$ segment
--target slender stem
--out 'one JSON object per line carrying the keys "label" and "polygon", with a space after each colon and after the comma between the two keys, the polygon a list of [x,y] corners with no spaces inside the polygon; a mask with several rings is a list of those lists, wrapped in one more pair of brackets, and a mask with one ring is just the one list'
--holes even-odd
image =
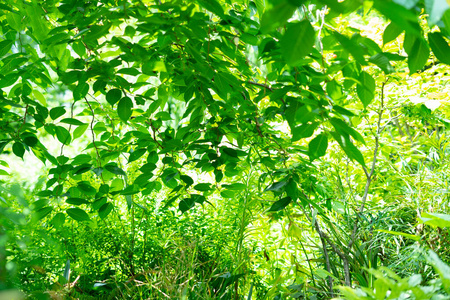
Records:
{"label": "slender stem", "polygon": [[[90,123],[90,129],[91,129],[93,145],[96,151],[97,157],[97,167],[101,168],[102,167],[100,157],[98,148],[95,141],[95,133],[93,128],[93,124],[95,120],[95,114],[89,102],[86,98],[84,98],[92,114],[92,119]],[[100,176],[103,182],[104,182],[102,174],[100,174]]]}

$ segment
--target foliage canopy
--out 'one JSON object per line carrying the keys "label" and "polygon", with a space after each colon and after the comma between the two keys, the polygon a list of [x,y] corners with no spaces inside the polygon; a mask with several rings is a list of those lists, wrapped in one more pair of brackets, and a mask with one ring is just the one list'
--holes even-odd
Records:
{"label": "foliage canopy", "polygon": [[[74,224],[88,228],[108,227],[109,221],[129,216],[126,227],[132,238],[128,250],[131,259],[124,264],[130,277],[138,274],[133,264],[134,240],[142,227],[147,213],[163,211],[178,215],[222,205],[241,217],[237,236],[235,269],[225,277],[211,283],[216,296],[228,286],[234,285],[238,296],[238,279],[247,273],[243,267],[245,229],[251,222],[252,207],[262,207],[264,213],[281,218],[284,210],[295,206],[318,236],[322,253],[328,298],[335,293],[334,282],[349,286],[356,282],[360,285],[370,286],[366,279],[379,276],[352,265],[358,254],[361,226],[372,183],[376,181],[378,157],[391,155],[381,152],[384,130],[398,119],[384,90],[391,84],[401,84],[404,78],[450,62],[450,13],[448,0],[421,1],[249,0],[230,1],[206,0],[188,1],[106,0],[80,1],[73,0],[21,1],[5,0],[0,7],[0,153],[25,158],[30,152],[48,168],[48,176],[29,198],[8,190],[21,205],[30,211],[24,218],[37,226],[63,230]],[[324,157],[332,157],[357,175],[361,186],[352,197],[353,212],[346,207],[347,223],[341,239],[332,236],[332,214],[341,209],[334,196],[321,189],[326,182],[315,176],[339,173],[326,163]],[[382,35],[371,35],[350,25],[349,18],[363,18],[370,16],[387,22]],[[441,216],[425,215],[439,223],[446,218]],[[340,260],[340,266],[333,267],[329,259]],[[223,203],[237,200],[238,205],[228,207]],[[290,231],[296,229],[288,216]],[[399,126],[392,129],[402,136]],[[0,175],[9,175],[6,167]]]}

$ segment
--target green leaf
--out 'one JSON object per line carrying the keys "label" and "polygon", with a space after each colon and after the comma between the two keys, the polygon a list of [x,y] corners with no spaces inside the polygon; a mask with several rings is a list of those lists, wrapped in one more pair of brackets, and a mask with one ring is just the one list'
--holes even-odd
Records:
{"label": "green leaf", "polygon": [[72,118],[65,118],[60,121],[62,123],[64,123],[77,126],[83,125],[87,125],[86,124],[76,119]]}
{"label": "green leaf", "polygon": [[407,9],[403,6],[398,4],[392,1],[379,0],[381,1],[374,1],[373,4],[374,8],[375,8],[388,18],[392,20],[397,26],[408,33],[418,36],[422,35],[421,34],[421,28],[419,24],[418,19],[415,13]]}
{"label": "green leaf", "polygon": [[408,65],[411,75],[417,71],[422,69],[425,65],[429,57],[430,51],[426,42],[422,37],[417,37],[410,34],[406,34],[404,42],[404,49],[408,55]]}
{"label": "green leaf", "polygon": [[397,38],[403,31],[404,30],[395,24],[397,23],[391,22],[390,22],[388,26],[385,29],[383,35],[383,43],[384,45]]}
{"label": "green leaf", "polygon": [[310,124],[307,123],[300,126],[296,126],[292,131],[292,142],[298,141],[298,140],[312,136],[314,132],[316,129],[320,124],[319,122],[314,122]]}
{"label": "green leaf", "polygon": [[64,107],[55,107],[50,110],[50,117],[54,120],[55,120],[66,113],[66,111]]}
{"label": "green leaf", "polygon": [[362,71],[358,79],[359,80],[359,84],[357,86],[357,92],[358,96],[365,107],[367,107],[371,102],[374,98],[375,90],[375,81],[371,75],[364,71]]}
{"label": "green leaf", "polygon": [[345,133],[346,134],[350,135],[356,140],[362,143],[362,144],[366,144],[362,136],[354,129],[350,127],[347,123],[340,119],[336,118],[330,118],[330,121],[333,126],[336,130],[338,132],[342,135]]}
{"label": "green leaf", "polygon": [[117,112],[121,120],[122,120],[125,122],[127,122],[131,116],[132,114],[133,103],[131,99],[128,97],[123,97],[119,102],[117,108]]}
{"label": "green leaf", "polygon": [[142,148],[140,149],[136,149],[132,152],[130,154],[128,162],[130,162],[129,163],[137,160],[144,155],[147,151],[147,149],[146,148]]}
{"label": "green leaf", "polygon": [[224,11],[222,7],[218,1],[216,0],[197,0],[197,4],[198,3],[206,9],[220,17],[223,17],[224,15]]}
{"label": "green leaf", "polygon": [[201,183],[194,186],[194,188],[195,190],[200,191],[209,191],[211,188],[211,184],[207,183]]}
{"label": "green leaf", "polygon": [[303,60],[305,56],[309,54],[312,50],[315,42],[315,30],[307,19],[300,22],[290,25],[281,39],[280,44],[281,52],[287,63],[291,66],[295,66]]}
{"label": "green leaf", "polygon": [[77,187],[82,193],[86,195],[91,196],[95,195],[97,191],[94,187],[87,182],[82,182],[78,183]]}
{"label": "green leaf", "polygon": [[15,155],[21,158],[23,158],[24,152],[25,154],[25,149],[22,143],[20,142],[15,142],[12,147],[12,150]]}
{"label": "green leaf", "polygon": [[98,212],[99,215],[101,219],[105,219],[111,212],[114,207],[113,204],[108,202],[101,206]]}
{"label": "green leaf", "polygon": [[151,61],[144,63],[142,66],[142,73],[148,75],[153,76],[158,72],[167,72],[167,70],[164,62],[162,61]]}
{"label": "green leaf", "polygon": [[286,207],[291,203],[292,199],[288,196],[281,199],[272,204],[271,208],[267,211],[270,212],[274,212],[282,210]]}
{"label": "green leaf", "polygon": [[13,40],[5,40],[0,42],[0,58],[5,55],[9,52],[14,42]]}
{"label": "green leaf", "polygon": [[308,146],[308,153],[311,160],[314,160],[325,155],[328,145],[328,139],[327,134],[323,133],[322,133],[318,135],[312,140],[311,140]]}
{"label": "green leaf", "polygon": [[195,199],[191,197],[183,199],[179,203],[179,210],[183,213],[189,210],[195,206]]}
{"label": "green leaf", "polygon": [[263,191],[272,191],[277,192],[281,190],[288,182],[286,181],[279,181],[281,182],[276,182],[274,183],[270,186]]}
{"label": "green leaf", "polygon": [[428,250],[427,261],[433,266],[437,273],[438,273],[443,285],[447,292],[450,292],[450,266],[442,261],[438,256],[438,255],[431,250]]}
{"label": "green leaf", "polygon": [[88,127],[87,123],[86,125],[81,125],[76,128],[73,132],[73,139],[75,139],[82,136],[84,134]]}
{"label": "green leaf", "polygon": [[276,3],[276,5],[272,5],[269,9],[266,10],[261,18],[261,27],[260,29],[262,34],[268,33],[285,24],[292,15],[298,6],[291,4],[291,2],[287,0],[280,1],[270,1]]}
{"label": "green leaf", "polygon": [[106,95],[106,99],[109,104],[111,104],[111,106],[118,102],[121,98],[122,97],[122,93],[121,90],[117,89],[112,89],[108,91]]}
{"label": "green leaf", "polygon": [[88,204],[90,202],[85,199],[81,198],[67,198],[66,201],[66,203],[76,205]]}
{"label": "green leaf", "polygon": [[445,228],[450,227],[450,215],[446,214],[432,213],[423,212],[420,218],[421,222],[427,225],[429,225],[435,227]]}
{"label": "green leaf", "polygon": [[51,222],[55,227],[59,227],[63,225],[65,221],[65,215],[62,213],[57,213],[53,218]]}
{"label": "green leaf", "polygon": [[65,128],[61,126],[55,126],[55,131],[57,138],[61,143],[65,145],[69,145],[71,141],[71,139],[70,132]]}
{"label": "green leaf", "polygon": [[435,32],[431,33],[431,31],[428,35],[428,38],[430,46],[435,56],[442,62],[446,64],[450,65],[450,47],[449,45],[440,32]]}
{"label": "green leaf", "polygon": [[387,53],[378,53],[369,58],[369,60],[370,62],[378,66],[385,74],[389,74],[393,72],[394,71],[394,67],[390,64],[390,61],[388,55],[385,54]]}
{"label": "green leaf", "polygon": [[73,97],[75,101],[81,100],[82,99],[86,96],[89,91],[89,86],[87,83],[83,82],[79,82],[79,83],[75,89],[73,91]]}
{"label": "green leaf", "polygon": [[110,164],[112,163],[104,165],[104,168],[108,171],[116,175],[120,175],[125,176],[126,174],[121,168],[114,164]]}
{"label": "green leaf", "polygon": [[235,193],[232,191],[224,190],[220,192],[220,195],[224,198],[233,198],[235,197]]}
{"label": "green leaf", "polygon": [[287,194],[290,198],[294,200],[298,199],[299,195],[299,191],[297,185],[297,183],[292,179],[290,179],[287,184],[285,189]]}
{"label": "green leaf", "polygon": [[83,210],[79,208],[70,208],[66,210],[67,214],[72,218],[77,221],[90,221],[89,215]]}
{"label": "green leaf", "polygon": [[185,183],[187,187],[191,186],[194,182],[194,181],[190,176],[184,175],[180,175],[180,179]]}
{"label": "green leaf", "polygon": [[362,48],[356,43],[352,40],[341,34],[337,32],[334,32],[334,35],[338,41],[346,51],[350,53],[357,62],[362,65],[367,65],[367,63],[364,57],[364,52]]}
{"label": "green leaf", "polygon": [[331,133],[333,137],[339,144],[346,154],[351,160],[355,160],[363,166],[365,166],[365,163],[364,158],[362,154],[357,147],[353,145],[348,136],[349,135],[342,135],[337,132],[331,132]]}
{"label": "green leaf", "polygon": [[234,191],[238,191],[245,190],[247,187],[247,185],[242,183],[233,183],[231,184],[222,184],[222,188],[224,188],[228,190]]}
{"label": "green leaf", "polygon": [[52,212],[53,208],[51,207],[45,207],[40,209],[35,213],[35,214],[38,220],[40,220],[42,219]]}

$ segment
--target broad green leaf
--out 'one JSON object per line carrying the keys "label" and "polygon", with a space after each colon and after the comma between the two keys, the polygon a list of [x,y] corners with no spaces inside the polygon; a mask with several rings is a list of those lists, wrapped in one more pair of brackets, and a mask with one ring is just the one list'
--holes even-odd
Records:
{"label": "broad green leaf", "polygon": [[88,204],[90,202],[85,199],[81,198],[67,198],[66,201],[66,203],[76,205]]}
{"label": "broad green leaf", "polygon": [[86,124],[76,119],[72,118],[65,118],[60,121],[62,123],[64,123],[77,126],[82,125],[86,125]]}
{"label": "broad green leaf", "polygon": [[55,120],[66,113],[66,111],[64,107],[55,107],[50,110],[50,117],[54,120]]}
{"label": "broad green leaf", "polygon": [[5,55],[10,51],[12,46],[14,43],[14,41],[12,40],[4,40],[0,42],[0,58]]}
{"label": "broad green leaf", "polygon": [[24,152],[25,154],[25,149],[22,143],[20,142],[15,142],[12,147],[12,150],[15,155],[21,158],[23,158]]}
{"label": "broad green leaf", "polygon": [[65,221],[65,215],[62,213],[57,213],[53,218],[51,222],[55,227],[59,227],[63,225]]}
{"label": "broad green leaf", "polygon": [[81,100],[82,99],[86,96],[89,91],[89,86],[87,83],[83,82],[79,82],[79,83],[75,89],[73,91],[73,97],[75,101]]}
{"label": "broad green leaf", "polygon": [[132,100],[128,97],[123,97],[119,102],[117,108],[117,112],[121,120],[125,121],[126,123],[131,116],[132,114],[133,103]]}
{"label": "broad green leaf", "polygon": [[106,170],[116,175],[120,175],[125,176],[126,174],[121,168],[114,164],[107,164],[103,166]]}
{"label": "broad green leaf", "polygon": [[40,220],[42,219],[52,212],[53,208],[51,207],[44,207],[40,209],[35,213],[35,214],[38,220]]}
{"label": "broad green leaf", "polygon": [[436,253],[431,250],[428,250],[427,260],[434,268],[437,273],[438,273],[443,285],[447,292],[449,292],[450,290],[450,266],[442,261]]}
{"label": "broad green leaf", "polygon": [[381,1],[374,1],[373,6],[385,16],[390,19],[400,28],[408,33],[418,36],[421,36],[421,28],[419,24],[418,19],[415,13],[407,9],[403,6],[392,1],[379,0]]}
{"label": "broad green leaf", "polygon": [[197,4],[198,3],[206,9],[220,17],[223,17],[224,15],[224,11],[222,7],[218,1],[216,0],[197,0]]}
{"label": "broad green leaf", "polygon": [[323,133],[322,133],[318,135],[315,138],[309,142],[308,149],[308,153],[311,160],[314,160],[325,155],[328,145],[328,139],[327,134]]}
{"label": "broad green leaf", "polygon": [[107,202],[107,198],[105,197],[103,197],[97,200],[92,203],[92,207],[94,210],[98,210]]}
{"label": "broad green leaf", "polygon": [[38,143],[39,142],[37,138],[35,137],[37,136],[28,136],[24,138],[23,139],[24,143],[28,146],[31,147],[35,147]]}
{"label": "broad green leaf", "polygon": [[431,33],[432,32],[428,33],[428,38],[430,46],[435,56],[442,62],[446,64],[450,65],[450,47],[448,43],[444,38],[440,32],[435,32]]}
{"label": "broad green leaf", "polygon": [[269,1],[273,3],[267,10],[267,3],[266,5],[266,9],[261,19],[261,33],[265,34],[270,32],[274,30],[279,27],[283,26],[292,15],[298,6],[294,5],[288,0],[274,1]]}
{"label": "broad green leaf", "polygon": [[201,183],[194,186],[194,188],[195,190],[200,191],[209,191],[211,188],[211,184],[207,183]]}
{"label": "broad green leaf", "polygon": [[336,81],[337,80],[332,80],[328,82],[326,86],[326,91],[329,97],[330,97],[334,100],[338,100],[339,99],[343,96],[341,84],[340,86]]}
{"label": "broad green leaf", "polygon": [[105,203],[99,210],[98,213],[100,217],[100,218],[105,219],[110,213],[114,207],[113,204],[108,202],[109,203]]}
{"label": "broad green leaf", "polygon": [[46,19],[43,18],[40,12],[42,12],[42,10],[43,9],[34,7],[31,5],[27,5],[29,6],[26,6],[27,15],[29,23],[30,24],[33,31],[33,35],[38,39],[42,41],[46,38],[49,31]]}
{"label": "broad green leaf", "polygon": [[283,209],[290,204],[292,200],[291,197],[285,197],[281,199],[272,204],[271,208],[267,211],[270,212],[274,212],[279,211]]}
{"label": "broad green leaf", "polygon": [[427,225],[433,226],[436,227],[445,228],[450,227],[450,215],[446,214],[432,213],[423,212],[420,218],[421,222]]}
{"label": "broad green leaf", "polygon": [[237,191],[245,190],[247,187],[247,185],[242,183],[234,183],[230,184],[222,184],[222,188],[224,188],[228,190]]}
{"label": "broad green leaf", "polygon": [[276,192],[281,190],[288,182],[286,181],[279,181],[281,182],[276,182],[272,184],[272,185],[265,189],[265,191],[272,191]]}
{"label": "broad green leaf", "polygon": [[96,194],[97,190],[91,185],[87,182],[79,182],[77,186],[78,190],[79,190],[84,194],[88,196],[92,196]]}
{"label": "broad green leaf", "polygon": [[227,190],[224,190],[220,192],[220,195],[224,198],[234,198],[236,194],[235,193],[235,192]]}
{"label": "broad green leaf", "polygon": [[180,179],[185,183],[187,187],[191,186],[194,182],[194,181],[190,176],[184,175],[180,175]]}
{"label": "broad green leaf", "polygon": [[83,210],[79,208],[70,208],[66,210],[67,214],[72,218],[77,221],[90,221],[89,215]]}
{"label": "broad green leaf", "polygon": [[369,60],[370,62],[378,66],[385,74],[389,74],[393,72],[394,71],[394,67],[390,64],[390,61],[388,57],[385,53],[378,53],[369,58]]}
{"label": "broad green leaf", "polygon": [[425,65],[429,57],[430,51],[426,42],[423,37],[417,37],[410,34],[406,34],[404,42],[404,48],[408,55],[408,65],[411,75],[417,71],[422,69]]}
{"label": "broad green leaf", "polygon": [[362,48],[356,43],[352,40],[341,34],[337,32],[334,32],[334,35],[338,41],[345,50],[350,53],[357,62],[362,65],[367,65],[367,63],[364,57],[364,52]]}
{"label": "broad green leaf", "polygon": [[75,139],[82,136],[84,134],[88,127],[87,123],[86,125],[81,125],[76,128],[73,132],[73,139]]}
{"label": "broad green leaf", "polygon": [[142,73],[148,75],[153,76],[156,74],[154,73],[163,72],[167,72],[167,70],[164,62],[162,61],[150,61],[142,65]]}
{"label": "broad green leaf", "polygon": [[367,107],[371,102],[374,98],[375,90],[375,81],[371,75],[364,71],[362,71],[358,79],[359,80],[359,84],[357,86],[357,92],[358,96],[365,107]]}
{"label": "broad green leaf", "polygon": [[191,197],[183,199],[179,202],[179,210],[183,213],[187,211],[195,206],[195,199]]}
{"label": "broad green leaf", "polygon": [[71,141],[71,136],[69,131],[65,128],[61,126],[55,126],[55,131],[57,138],[62,144],[69,145]]}
{"label": "broad green leaf", "polygon": [[299,196],[299,191],[297,185],[297,183],[292,179],[290,179],[286,186],[285,191],[286,189],[287,196],[294,200],[297,200]]}
{"label": "broad green leaf", "polygon": [[112,89],[108,91],[106,95],[106,99],[109,104],[113,105],[118,102],[121,98],[122,97],[122,93],[121,90],[117,89]]}
{"label": "broad green leaf", "polygon": [[364,158],[362,154],[357,147],[353,145],[353,144],[348,137],[348,135],[342,135],[337,132],[332,131],[331,134],[333,137],[339,144],[346,154],[351,160],[355,160],[363,166],[365,166],[365,163]]}
{"label": "broad green leaf", "polygon": [[[5,14],[7,23],[10,26],[15,30],[19,32],[23,30],[26,25],[26,22],[24,22],[24,16],[16,12],[9,12]],[[0,56],[1,58],[1,54]]]}
{"label": "broad green leaf", "polygon": [[147,151],[147,149],[143,148],[139,149],[135,149],[132,153],[131,151],[128,161],[129,163],[137,160],[144,155]]}
{"label": "broad green leaf", "polygon": [[383,35],[383,44],[386,44],[395,39],[403,32],[403,29],[396,25],[396,23],[392,22],[390,22],[388,26],[385,29]]}
{"label": "broad green leaf", "polygon": [[46,106],[47,105],[46,100],[42,93],[39,91],[35,89],[34,88],[32,92],[35,97],[40,103],[41,104],[44,106]]}
{"label": "broad green leaf", "polygon": [[315,130],[320,124],[319,122],[314,122],[310,124],[308,123],[307,123],[300,126],[296,126],[292,131],[292,137],[291,141],[294,142],[299,140],[303,138],[306,138],[312,136]]}
{"label": "broad green leaf", "polygon": [[333,126],[336,130],[338,132],[342,135],[345,133],[346,134],[350,135],[356,140],[362,143],[362,144],[366,144],[363,138],[360,133],[359,133],[354,129],[350,127],[347,123],[340,119],[336,118],[330,118],[330,121]]}
{"label": "broad green leaf", "polygon": [[295,66],[299,63],[312,51],[315,41],[315,30],[307,19],[306,19],[298,23],[295,23],[289,26],[284,35],[280,41],[281,52],[287,63],[292,66]]}

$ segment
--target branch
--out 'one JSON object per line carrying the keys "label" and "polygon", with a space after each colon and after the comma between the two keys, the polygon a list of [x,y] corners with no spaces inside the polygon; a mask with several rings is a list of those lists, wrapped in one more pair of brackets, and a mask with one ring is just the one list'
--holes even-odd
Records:
{"label": "branch", "polygon": [[[381,100],[379,109],[378,113],[377,130],[375,136],[375,146],[371,168],[369,174],[367,168],[363,166],[363,169],[367,177],[363,196],[361,202],[360,208],[358,213],[361,214],[364,210],[368,195],[371,182],[372,182],[376,164],[379,145],[379,135],[381,131],[381,125],[382,115],[384,111],[384,88],[389,79],[388,77],[383,83],[381,89]],[[353,229],[350,240],[348,246],[348,251],[353,246],[356,237],[356,233],[358,229],[359,216],[355,221]]]}
{"label": "branch", "polygon": [[262,87],[271,91],[273,91],[273,89],[269,86],[265,84],[259,83],[252,81],[248,80],[250,81],[247,81],[247,83],[257,86]]}
{"label": "branch", "polygon": [[[90,127],[92,135],[92,139],[94,147],[96,151],[97,157],[97,165],[100,169],[102,167],[99,153],[98,148],[95,142],[95,135],[93,127],[93,125],[95,118],[95,114],[90,104],[86,98],[86,97],[84,98],[92,114],[92,121],[91,119]],[[100,177],[102,178],[102,182],[103,180],[102,174],[100,174]]]}

